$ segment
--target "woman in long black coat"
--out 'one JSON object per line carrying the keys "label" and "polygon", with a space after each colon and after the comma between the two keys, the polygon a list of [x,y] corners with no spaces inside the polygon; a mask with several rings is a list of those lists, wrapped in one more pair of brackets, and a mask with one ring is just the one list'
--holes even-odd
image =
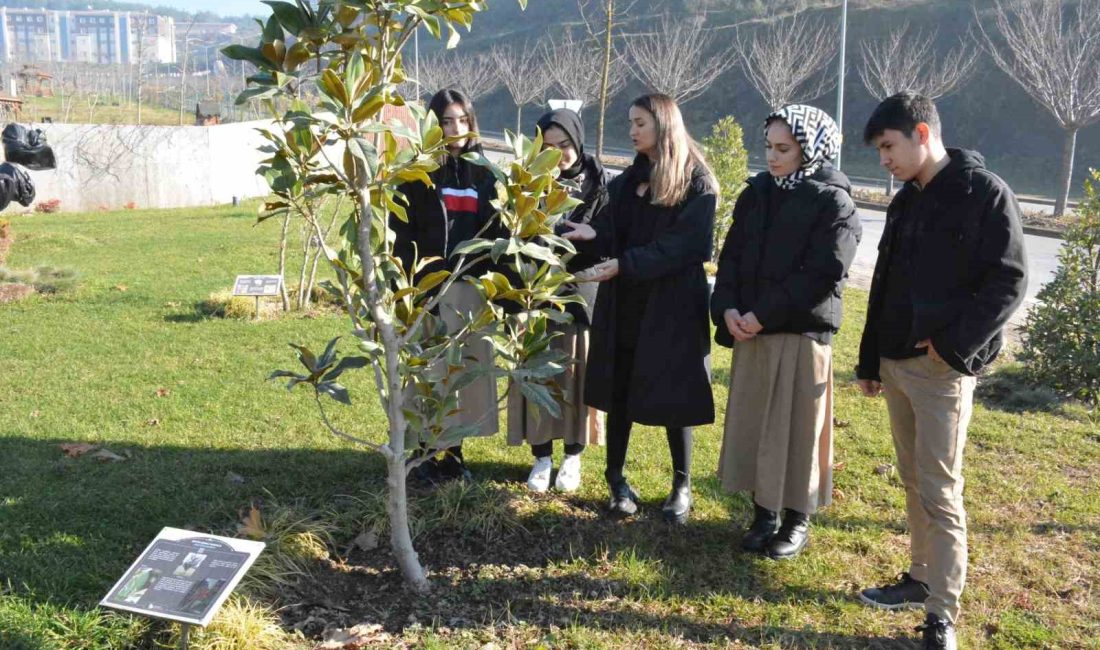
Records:
{"label": "woman in long black coat", "polygon": [[606,478],[611,492],[610,513],[626,517],[636,512],[638,497],[623,474],[632,422],[665,427],[673,464],[672,490],[661,510],[666,521],[686,522],[691,505],[690,475],[692,427],[713,422],[714,412],[709,373],[708,287],[703,265],[710,257],[717,192],[714,178],[699,150],[686,131],[680,111],[672,98],[654,93],[635,100],[630,109],[630,135],[638,157],[609,187],[610,204],[588,225],[573,225],[566,237],[576,242],[579,251],[606,259],[583,279],[600,282],[593,318],[585,388],[585,403],[608,413]]}

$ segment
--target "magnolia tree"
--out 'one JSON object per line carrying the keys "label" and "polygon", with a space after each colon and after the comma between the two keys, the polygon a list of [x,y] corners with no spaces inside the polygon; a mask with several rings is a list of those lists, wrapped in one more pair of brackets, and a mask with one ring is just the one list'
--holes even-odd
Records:
{"label": "magnolia tree", "polygon": [[[272,11],[257,47],[235,46],[225,49],[226,56],[249,61],[259,69],[238,101],[287,97],[307,78],[316,81],[321,106],[271,101],[288,107],[265,133],[269,141],[263,172],[275,196],[261,208],[261,220],[293,212],[312,225],[337,279],[332,287],[346,310],[359,355],[341,357],[337,340],[330,341],[321,353],[293,343],[304,372],[276,371],[271,377],[289,377],[289,387],[308,386],[323,423],[335,434],[378,453],[385,459],[391,547],[406,581],[419,592],[428,589],[427,577],[413,546],[408,523],[406,476],[423,459],[418,447],[447,448],[475,431],[476,425],[450,425],[447,416],[459,408],[455,391],[486,375],[509,378],[513,387],[551,416],[559,417],[560,392],[552,382],[569,360],[553,350],[547,320],[566,321],[565,304],[581,300],[562,291],[570,278],[560,257],[574,252],[569,243],[553,234],[553,225],[577,203],[556,180],[558,151],[541,152],[541,138],[508,137],[515,158],[503,171],[480,156],[467,154],[470,161],[487,166],[495,177],[494,218],[479,235],[454,249],[448,270],[422,272],[434,259],[419,258],[407,269],[394,255],[389,218],[407,219],[405,198],[399,188],[408,181],[429,184],[449,143],[433,114],[410,102],[413,126],[383,120],[385,108],[406,105],[396,88],[406,77],[400,50],[420,25],[452,47],[486,2],[475,0],[322,0],[316,9],[303,0],[292,3],[268,0]],[[328,400],[351,407],[350,391],[338,381],[343,373],[362,369],[369,372],[386,415],[386,433],[378,435],[365,417],[342,418],[365,423],[361,432],[341,429],[327,411]],[[440,314],[441,298],[454,282],[470,282],[483,297],[485,306],[458,329],[446,327]],[[332,248],[324,243],[323,226],[304,205],[324,194],[348,197],[352,210],[341,228],[342,241]],[[463,358],[463,346],[476,336],[491,339],[497,360],[489,367],[470,364]],[[463,273],[485,261],[493,269],[475,278],[461,279]]]}

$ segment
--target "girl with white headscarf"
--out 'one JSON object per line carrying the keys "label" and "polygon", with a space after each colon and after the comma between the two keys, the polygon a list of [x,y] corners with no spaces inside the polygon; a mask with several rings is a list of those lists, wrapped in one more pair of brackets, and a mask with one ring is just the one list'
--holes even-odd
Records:
{"label": "girl with white headscarf", "polygon": [[719,473],[725,491],[751,491],[756,514],[741,543],[744,548],[779,560],[798,556],[808,540],[809,515],[832,500],[832,372],[831,339],[841,324],[841,292],[862,231],[846,177],[829,164],[839,152],[841,136],[834,121],[823,111],[807,105],[792,105],[770,114],[764,123],[768,170],[750,178],[735,204],[733,225],[722,248],[711,306],[717,344],[735,348]]}

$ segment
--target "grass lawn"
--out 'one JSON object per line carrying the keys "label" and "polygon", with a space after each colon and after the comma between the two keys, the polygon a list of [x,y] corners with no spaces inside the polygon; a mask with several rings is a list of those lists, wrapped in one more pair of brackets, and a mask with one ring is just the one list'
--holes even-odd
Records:
{"label": "grass lawn", "polygon": [[[97,98],[87,97],[66,97],[64,107],[60,96],[46,97],[25,96],[22,111],[23,119],[39,123],[44,117],[51,117],[54,122],[64,122],[82,124],[137,124],[137,103],[128,103],[124,100],[103,96]],[[178,126],[180,122],[178,110],[146,103],[142,107],[142,125],[163,125]],[[194,121],[194,107],[189,111],[184,111],[183,125],[192,125]],[[66,108],[69,112],[66,120]]]}
{"label": "grass lawn", "polygon": [[[153,535],[165,525],[230,533],[251,503],[268,512],[291,505],[335,526],[328,561],[317,561],[303,583],[255,595],[282,609],[283,622],[315,638],[325,626],[377,622],[376,646],[537,648],[706,647],[769,648],[907,648],[921,614],[869,611],[854,599],[859,588],[891,579],[907,562],[903,493],[895,473],[874,471],[893,460],[884,403],[860,398],[850,382],[866,294],[850,291],[846,326],[837,340],[836,503],[815,517],[810,548],[797,561],[781,564],[743,555],[737,547],[750,510],[746,498],[721,494],[715,476],[731,354],[720,349],[714,360],[719,422],[696,431],[694,474],[697,507],[687,528],[668,528],[658,516],[671,474],[663,433],[649,427],[635,431],[627,471],[645,501],[643,517],[622,524],[603,520],[602,449],[585,452],[583,489],[575,496],[528,496],[522,486],[531,460],[527,448],[508,448],[500,437],[470,441],[466,452],[479,483],[418,496],[417,544],[438,588],[422,602],[405,595],[384,550],[348,552],[349,542],[376,518],[381,462],[326,433],[304,391],[291,394],[264,379],[272,369],[293,367],[289,340],[316,345],[347,331],[347,321],[331,315],[258,322],[205,318],[194,304],[231,285],[235,274],[275,272],[276,225],[255,225],[249,207],[15,217],[11,267],[70,266],[82,274],[77,290],[0,306],[0,649],[151,648],[166,638],[164,626],[104,612],[95,604]],[[972,558],[960,630],[966,648],[1100,648],[1100,426],[1094,416],[1073,406],[1026,412],[981,402],[972,420],[966,472]],[[357,406],[331,410],[342,427],[379,436],[384,423],[365,372],[346,376]],[[128,458],[114,464],[64,456],[59,443],[94,442]]]}

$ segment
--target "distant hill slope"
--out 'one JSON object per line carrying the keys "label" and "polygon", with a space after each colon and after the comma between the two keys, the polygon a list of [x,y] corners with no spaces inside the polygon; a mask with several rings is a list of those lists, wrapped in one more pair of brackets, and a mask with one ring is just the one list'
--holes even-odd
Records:
{"label": "distant hill slope", "polygon": [[[993,170],[1006,178],[1020,191],[1053,194],[1063,143],[1062,132],[1047,114],[984,56],[976,73],[962,90],[940,101],[948,144],[981,150]],[[849,30],[845,114],[845,166],[854,173],[878,175],[877,157],[860,142],[863,124],[876,102],[863,89],[857,73],[860,40],[881,36],[906,21],[915,29],[937,32],[939,49],[946,52],[971,26],[975,7],[980,14],[992,4],[992,0],[851,0],[849,8]],[[804,11],[810,18],[839,21],[839,1],[811,0],[638,0],[624,19],[623,32],[637,32],[650,28],[662,12],[687,15],[706,11],[708,24],[733,40],[737,25],[757,23],[768,12]],[[565,25],[580,25],[576,0],[531,0],[525,13],[514,0],[493,0],[489,10],[475,19],[473,32],[465,36],[458,49],[463,52],[483,51],[500,42],[533,42],[559,32]],[[720,78],[707,93],[683,107],[689,127],[695,138],[702,138],[718,118],[731,113],[746,127],[746,146],[754,156],[762,151],[762,139],[757,129],[767,109],[738,68]],[[1077,195],[1089,167],[1100,167],[1100,126],[1095,125],[1079,133],[1074,190]],[[502,130],[514,126],[514,108],[503,89],[480,102],[479,114],[485,129]],[[646,90],[634,81],[612,101],[608,116],[608,144],[627,147],[624,118],[630,99]],[[835,113],[835,92],[809,102]],[[420,39],[423,54],[440,47],[430,39]],[[524,112],[533,121],[538,109],[531,107]],[[588,126],[594,142],[594,119]]]}

